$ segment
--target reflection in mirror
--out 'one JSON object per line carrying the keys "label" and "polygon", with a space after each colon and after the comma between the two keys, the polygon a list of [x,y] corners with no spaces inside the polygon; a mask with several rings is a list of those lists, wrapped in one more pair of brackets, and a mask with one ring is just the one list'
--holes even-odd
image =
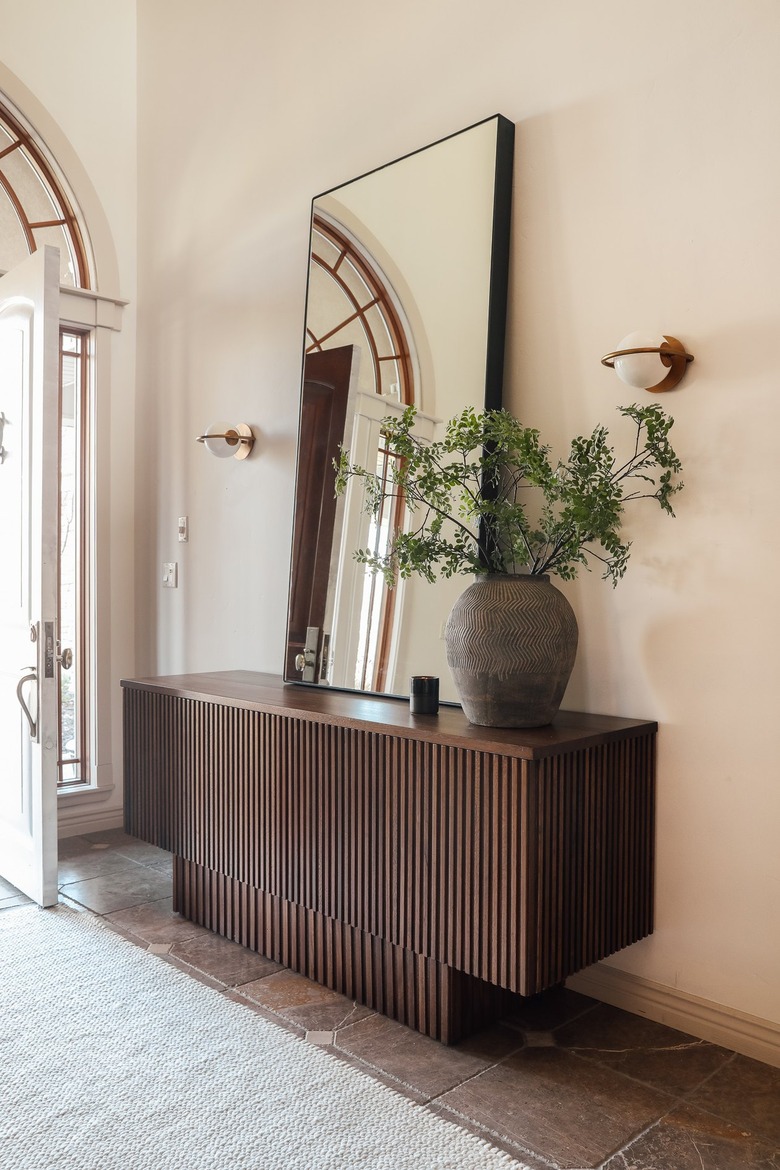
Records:
{"label": "reflection in mirror", "polygon": [[514,126],[499,115],[313,199],[285,680],[406,696],[411,675],[439,675],[442,701],[456,701],[444,654],[443,625],[468,579],[399,581],[394,589],[353,559],[356,549],[369,547],[381,555],[396,529],[409,522],[402,499],[395,499],[376,517],[364,514],[361,483],[352,480],[344,497],[334,498],[334,461],[342,444],[356,463],[374,468],[379,479],[391,481],[394,453],[383,440],[382,421],[412,402],[417,410],[416,432],[437,439],[447,420],[468,406],[496,408],[501,405]]}

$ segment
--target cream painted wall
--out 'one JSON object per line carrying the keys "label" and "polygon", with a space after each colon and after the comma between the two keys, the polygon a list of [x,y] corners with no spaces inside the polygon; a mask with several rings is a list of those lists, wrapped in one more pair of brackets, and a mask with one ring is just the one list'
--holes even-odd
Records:
{"label": "cream painted wall", "polygon": [[[139,330],[137,405],[133,403],[134,305],[112,352],[110,576],[112,675],[237,667],[277,670],[282,662],[310,196],[499,110],[518,124],[506,402],[521,417],[561,443],[631,399],[598,358],[634,327],[677,333],[697,356],[684,384],[669,400],[687,483],[675,523],[647,511],[630,520],[637,547],[627,577],[615,592],[593,576],[566,587],[581,620],[581,647],[566,705],[657,718],[661,725],[658,777],[658,903],[655,935],[610,960],[613,968],[780,1025],[778,720],[776,581],[780,564],[774,497],[778,395],[780,143],[775,123],[780,10],[773,0],[549,0],[398,0],[386,19],[358,0],[333,0],[326,25],[312,0],[285,8],[241,0],[138,0]],[[68,6],[0,0],[2,87],[23,106],[25,94],[58,131],[75,190],[117,250],[110,290],[136,302],[136,127],[132,0],[72,0]],[[215,417],[250,422],[262,433],[257,456],[243,464],[210,460],[193,436]],[[136,625],[132,639],[132,430],[137,439]],[[180,590],[160,591],[160,563],[172,558],[180,564]],[[175,521],[184,513],[191,519],[191,542],[175,542]],[[70,33],[80,36],[80,55],[62,51]]]}
{"label": "cream painted wall", "polygon": [[[780,293],[780,139],[777,134],[779,10],[774,0],[571,0],[397,1],[386,20],[357,0],[335,0],[325,26],[313,1],[271,8],[246,0],[138,0],[140,351],[134,403],[136,209],[134,4],[129,0],[71,0],[69,6],[0,0],[3,34],[1,88],[59,134],[69,175],[97,233],[112,237],[117,267],[105,269],[106,290],[133,301],[114,345],[111,414],[111,671],[116,684],[123,673],[237,667],[279,670],[283,650],[309,201],[318,192],[499,110],[517,123],[517,160],[506,399],[513,411],[560,443],[631,399],[597,359],[633,327],[673,332],[696,354],[696,362],[670,402],[687,483],[676,522],[647,511],[630,522],[638,544],[627,577],[615,592],[592,576],[566,587],[579,616],[583,641],[566,705],[659,719],[658,906],[656,934],[610,960],[613,967],[780,1025],[778,729],[776,443],[780,410],[776,347]],[[250,422],[260,430],[259,454],[242,465],[211,460],[192,440],[205,424],[218,417]],[[135,638],[133,631],[133,431],[137,437]],[[162,593],[160,564],[179,560],[181,588]],[[176,517],[190,515],[191,543],[176,544]],[[78,56],[62,51],[73,29],[81,39]]]}
{"label": "cream painted wall", "polygon": [[36,129],[61,166],[83,212],[94,247],[100,293],[130,301],[122,313],[121,332],[109,335],[111,383],[98,386],[97,425],[101,440],[97,471],[101,487],[98,521],[99,603],[106,635],[99,645],[102,672],[113,682],[109,701],[101,710],[100,749],[96,761],[102,792],[66,797],[60,808],[60,834],[122,824],[121,698],[118,679],[135,673],[134,618],[134,489],[136,237],[136,53],[134,0],[70,0],[66,6],[45,0],[0,0],[0,87]]}
{"label": "cream painted wall", "polygon": [[[613,966],[780,1024],[778,677],[776,447],[780,424],[778,334],[780,322],[780,138],[778,134],[780,9],[774,0],[548,0],[396,0],[391,12],[356,0],[334,0],[324,21],[320,4],[270,5],[231,0],[139,0],[140,249],[141,309],[137,428],[139,443],[137,626],[141,669],[152,672],[240,667],[279,671],[283,652],[309,201],[318,192],[497,111],[518,123],[506,401],[515,412],[558,444],[598,421],[620,423],[614,407],[633,398],[598,361],[630,329],[678,334],[697,357],[681,389],[669,398],[687,483],[674,523],[651,511],[633,514],[631,532],[638,542],[626,580],[615,590],[589,575],[567,589],[580,621],[583,642],[566,702],[569,707],[657,718],[660,722],[657,930],[651,938],[613,958]],[[193,438],[214,417],[249,422],[260,431],[259,452],[244,464],[211,460]],[[179,591],[160,590],[160,563],[173,558],[181,564]],[[176,517],[190,515],[191,543],[176,545]]]}
{"label": "cream painted wall", "polygon": [[[646,511],[630,521],[638,545],[627,577],[616,591],[588,575],[567,589],[581,621],[582,643],[567,706],[659,719],[658,909],[655,935],[610,960],[613,967],[780,1025],[778,722],[776,444],[780,411],[776,347],[780,293],[780,139],[776,131],[780,10],[774,0],[548,0],[398,0],[386,18],[358,0],[334,0],[325,23],[312,0],[285,8],[241,0],[138,0],[139,236],[139,368],[134,402],[134,305],[114,343],[111,413],[111,674],[246,667],[277,671],[282,662],[310,196],[497,111],[518,123],[506,400],[509,407],[556,442],[610,418],[628,396],[597,359],[633,327],[673,332],[697,355],[685,383],[669,400],[687,483],[676,522]],[[25,92],[72,152],[70,177],[98,232],[112,236],[117,266],[105,290],[136,301],[135,6],[130,0],[71,0],[69,6],[0,0],[3,35],[1,86],[24,107]],[[213,418],[251,422],[260,432],[259,453],[244,464],[211,460],[193,438]],[[137,439],[135,616],[132,609],[132,431]],[[161,561],[179,560],[180,589],[160,590]],[[176,543],[176,517],[190,515],[190,544]],[[81,38],[78,56],[62,50],[72,29]]]}

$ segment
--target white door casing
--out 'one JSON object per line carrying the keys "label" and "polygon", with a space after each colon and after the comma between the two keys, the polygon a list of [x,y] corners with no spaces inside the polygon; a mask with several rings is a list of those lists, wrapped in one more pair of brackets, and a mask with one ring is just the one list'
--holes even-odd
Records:
{"label": "white door casing", "polygon": [[[59,252],[46,245],[0,279],[0,403],[3,458],[0,464],[0,738],[0,874],[42,907],[57,902],[57,798],[59,717],[57,625],[59,469]],[[24,675],[35,675],[20,687],[29,711],[34,733],[17,698],[17,688]]]}

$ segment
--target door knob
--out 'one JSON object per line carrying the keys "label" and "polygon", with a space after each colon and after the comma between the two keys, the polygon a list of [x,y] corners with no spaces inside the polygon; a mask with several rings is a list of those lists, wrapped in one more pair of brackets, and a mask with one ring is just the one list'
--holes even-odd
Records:
{"label": "door knob", "polygon": [[72,667],[73,661],[73,652],[69,647],[61,650],[57,657],[63,670],[68,670]]}
{"label": "door knob", "polygon": [[301,672],[308,668],[314,667],[316,660],[316,654],[307,647],[303,653],[297,654],[294,661],[296,669]]}

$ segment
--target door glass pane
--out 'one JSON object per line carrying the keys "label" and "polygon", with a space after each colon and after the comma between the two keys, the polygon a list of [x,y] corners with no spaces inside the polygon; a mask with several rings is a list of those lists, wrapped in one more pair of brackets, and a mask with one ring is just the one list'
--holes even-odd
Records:
{"label": "door glass pane", "polygon": [[84,363],[84,338],[81,334],[62,332],[61,338],[60,453],[60,605],[59,626],[61,647],[70,649],[74,655],[71,669],[60,669],[61,717],[60,758],[60,783],[72,783],[86,779],[80,766],[82,758],[82,702],[81,603],[82,525],[83,503],[82,496],[81,441]]}

